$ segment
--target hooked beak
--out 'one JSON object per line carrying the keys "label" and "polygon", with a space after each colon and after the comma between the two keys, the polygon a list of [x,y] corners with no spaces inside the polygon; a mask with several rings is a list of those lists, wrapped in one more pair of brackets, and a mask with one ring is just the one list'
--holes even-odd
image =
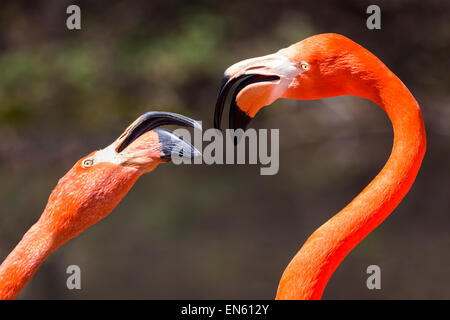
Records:
{"label": "hooked beak", "polygon": [[160,158],[166,161],[170,161],[173,154],[188,158],[200,157],[200,152],[194,147],[177,136],[168,130],[155,128],[165,125],[177,125],[185,127],[191,127],[202,130],[201,124],[190,118],[174,113],[158,111],[150,111],[141,116],[129,126],[119,138],[115,149],[117,153],[119,153],[129,146],[132,142],[148,131],[153,130],[157,133],[161,147],[161,154]]}
{"label": "hooked beak", "polygon": [[[214,118],[214,127],[220,130],[223,112],[226,100],[230,93],[233,86],[237,84],[232,94],[229,115],[229,127],[232,129],[245,129],[256,113],[253,109],[258,110],[264,106],[270,104],[281,95],[298,72],[297,67],[285,56],[278,52],[277,53],[255,58],[244,60],[233,65],[226,70],[221,84],[216,104]],[[256,106],[247,106],[239,105],[236,99],[239,93],[245,88],[256,83],[273,81],[274,85],[270,92],[267,92],[267,99],[264,100],[265,105]]]}
{"label": "hooked beak", "polygon": [[225,102],[233,85],[240,81],[240,82],[235,89],[232,95],[229,114],[229,127],[232,129],[241,129],[245,130],[252,118],[248,113],[243,110],[237,105],[236,98],[240,91],[245,87],[251,84],[267,81],[278,80],[278,76],[268,76],[257,74],[251,74],[249,75],[245,74],[238,76],[232,76],[225,73],[223,77],[216,104],[214,118],[214,128],[221,130],[221,123]]}
{"label": "hooked beak", "polygon": [[174,134],[170,131],[165,129],[156,129],[154,130],[158,135],[159,141],[161,145],[161,150],[162,154],[160,158],[166,161],[171,161],[173,156],[181,157],[185,158],[192,159],[201,155],[201,153],[193,146]]}

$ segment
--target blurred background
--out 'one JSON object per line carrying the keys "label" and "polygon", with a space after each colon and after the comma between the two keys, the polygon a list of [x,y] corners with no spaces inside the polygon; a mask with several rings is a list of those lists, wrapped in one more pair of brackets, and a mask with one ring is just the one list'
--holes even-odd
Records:
{"label": "blurred background", "polygon": [[[315,34],[326,32],[340,33],[354,40],[378,56],[409,88],[422,108],[428,136],[428,150],[414,186],[391,216],[350,253],[331,278],[323,297],[327,299],[450,299],[450,164],[450,67],[450,1],[283,1],[182,1],[27,1],[1,1],[0,9],[0,261],[4,259],[40,215],[54,186],[78,159],[94,150],[110,144],[130,122],[148,110],[163,110],[181,113],[202,121],[205,129],[211,127],[216,97],[223,71],[231,64],[246,58],[268,54]],[[273,299],[284,268],[313,231],[352,200],[381,170],[392,148],[392,128],[385,113],[372,102],[356,97],[339,97],[314,101],[278,101],[258,114],[250,126],[258,128],[280,128],[280,170],[276,176],[259,176],[259,165],[214,165],[176,166],[168,163],[141,178],[112,214],[60,248],[49,257],[19,296],[23,299]],[[82,290],[66,289],[66,267],[73,264],[79,265],[82,272]],[[381,6],[381,30],[367,30],[365,10],[370,3]],[[66,29],[66,9],[71,3],[81,6],[81,31]],[[373,263],[381,267],[381,290],[368,290],[366,268]]]}

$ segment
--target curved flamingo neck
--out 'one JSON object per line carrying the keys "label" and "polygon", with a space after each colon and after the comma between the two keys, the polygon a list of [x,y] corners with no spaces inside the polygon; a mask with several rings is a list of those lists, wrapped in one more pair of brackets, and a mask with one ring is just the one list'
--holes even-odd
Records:
{"label": "curved flamingo neck", "polygon": [[416,101],[409,91],[394,74],[386,68],[377,77],[376,84],[352,94],[368,98],[380,105],[387,113],[392,123],[394,132],[394,140],[392,153],[384,167],[371,183],[347,206],[315,231],[292,260],[284,272],[278,288],[276,299],[320,299],[327,283],[332,274],[348,253],[387,217],[392,212],[409,190],[413,183],[420,167],[426,149],[426,139],[424,125],[420,109]]}
{"label": "curved flamingo neck", "polygon": [[126,168],[109,164],[94,171],[84,171],[77,163],[59,182],[51,194],[46,207],[40,218],[26,233],[22,239],[0,266],[0,300],[13,299],[24,287],[47,257],[60,246],[103,218],[111,212],[130,189],[142,173],[138,170],[133,168]]}
{"label": "curved flamingo neck", "polygon": [[51,233],[46,229],[44,224],[37,222],[26,233],[19,243],[0,266],[0,300],[12,300],[22,289],[31,278],[42,263],[48,256],[52,252],[56,249],[55,242]]}

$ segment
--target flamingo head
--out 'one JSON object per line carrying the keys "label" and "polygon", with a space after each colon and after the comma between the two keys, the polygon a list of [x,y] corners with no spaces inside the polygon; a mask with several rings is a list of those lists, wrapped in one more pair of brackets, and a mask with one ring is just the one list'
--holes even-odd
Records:
{"label": "flamingo head", "polygon": [[158,164],[171,161],[173,156],[192,158],[199,156],[200,152],[194,147],[177,136],[170,131],[158,127],[164,125],[176,125],[201,129],[201,125],[197,122],[187,117],[174,113],[155,111],[151,111],[142,115],[131,124],[112,144],[105,148],[92,153],[81,160],[81,167],[87,170],[103,163],[107,163],[136,169],[142,173],[148,172],[154,169]]}
{"label": "flamingo head", "polygon": [[60,180],[51,194],[41,221],[50,228],[49,232],[56,235],[54,244],[60,244],[75,236],[89,226],[97,222],[111,212],[130,189],[141,175],[154,169],[158,164],[170,161],[174,155],[191,158],[201,155],[194,147],[169,131],[157,127],[164,125],[178,125],[197,128],[201,128],[199,123],[189,118],[177,114],[165,112],[148,112],[138,118],[109,146],[101,150],[95,151],[79,160]]}
{"label": "flamingo head", "polygon": [[[232,91],[229,119],[229,127],[233,129],[245,129],[250,121],[262,107],[269,105],[279,98],[304,99],[315,99],[356,93],[365,97],[371,94],[364,91],[368,86],[359,82],[373,81],[373,74],[367,72],[362,74],[361,70],[375,69],[380,66],[379,60],[373,58],[372,54],[348,38],[337,34],[321,34],[310,37],[272,54],[240,61],[226,69],[219,92],[214,117],[214,127],[220,130],[224,104]],[[372,63],[371,68],[361,68],[362,64]]]}

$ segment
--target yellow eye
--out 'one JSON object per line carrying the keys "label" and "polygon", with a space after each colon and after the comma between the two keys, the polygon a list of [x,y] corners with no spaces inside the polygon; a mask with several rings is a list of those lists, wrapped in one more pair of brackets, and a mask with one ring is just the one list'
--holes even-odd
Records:
{"label": "yellow eye", "polygon": [[300,64],[301,68],[305,71],[308,71],[310,69],[310,65],[309,64],[305,62],[301,62]]}
{"label": "yellow eye", "polygon": [[94,163],[94,160],[89,158],[90,159],[87,159],[83,160],[82,165],[82,167],[87,168],[87,167],[91,167]]}

